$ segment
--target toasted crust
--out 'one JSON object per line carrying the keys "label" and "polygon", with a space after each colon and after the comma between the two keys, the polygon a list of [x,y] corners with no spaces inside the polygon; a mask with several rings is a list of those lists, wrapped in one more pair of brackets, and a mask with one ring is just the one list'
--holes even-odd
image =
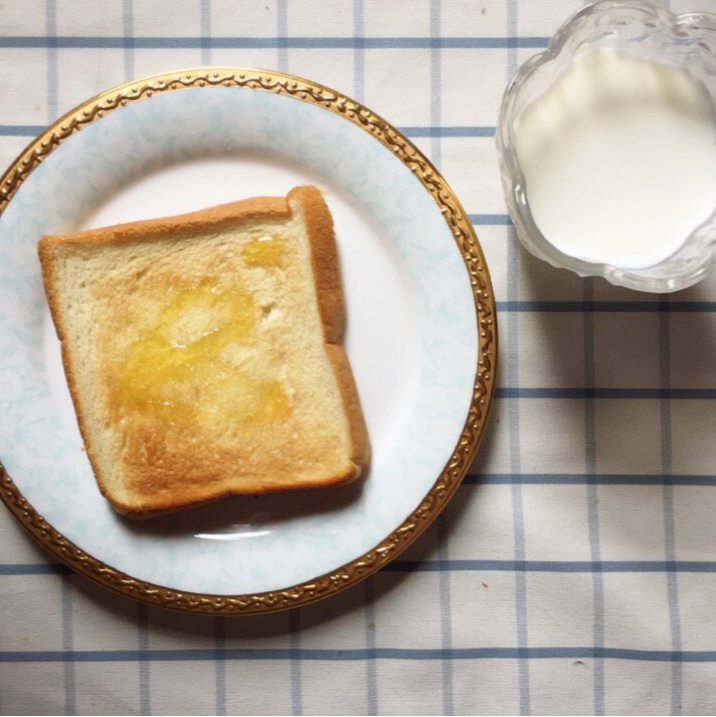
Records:
{"label": "toasted crust", "polygon": [[326,346],[326,351],[341,389],[343,408],[349,423],[352,442],[351,459],[358,470],[369,461],[369,441],[363,413],[358,398],[358,393],[351,367],[343,345],[346,321],[345,301],[332,217],[319,191],[312,186],[295,187],[288,195],[289,204],[292,200],[301,203],[308,232],[311,262]]}
{"label": "toasted crust", "polygon": [[[332,218],[320,192],[314,187],[298,187],[284,197],[253,198],[183,215],[41,238],[38,248],[48,303],[62,346],[63,361],[80,428],[100,490],[117,510],[132,518],[145,518],[232,495],[324,486],[352,481],[362,473],[369,462],[369,439],[351,368],[343,346],[345,307]],[[205,281],[215,282],[206,292],[223,294],[208,309],[211,314],[241,310],[202,336],[232,337],[241,321],[242,301],[251,304],[249,324],[262,317],[248,340],[253,353],[236,360],[232,354],[246,349],[241,342],[223,342],[202,362],[220,366],[218,385],[190,383],[190,390],[208,387],[180,420],[129,404],[121,376],[135,374],[132,361],[142,354],[142,345],[164,328],[157,322],[166,310],[166,297],[201,294]],[[278,391],[278,406],[289,404],[286,415],[260,425],[242,424],[245,417],[230,401],[234,395],[242,401],[241,382],[225,376],[227,367],[237,366],[237,380],[246,364],[259,376],[246,385],[249,398],[254,390]],[[286,238],[286,257],[278,260],[279,270],[247,270],[237,258],[248,237],[274,231]],[[175,376],[161,368],[157,377],[171,385]],[[137,363],[138,371],[154,372],[150,361]],[[274,405],[259,392],[254,403]],[[219,409],[214,414],[210,396],[216,398]],[[145,401],[141,392],[135,392],[135,401]],[[185,391],[182,405],[192,404]]]}

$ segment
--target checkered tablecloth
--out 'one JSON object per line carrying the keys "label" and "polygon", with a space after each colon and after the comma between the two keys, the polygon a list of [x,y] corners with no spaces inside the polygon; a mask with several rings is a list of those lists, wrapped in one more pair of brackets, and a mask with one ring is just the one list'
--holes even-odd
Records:
{"label": "checkered tablecloth", "polygon": [[[340,595],[300,609],[258,617],[222,618],[168,612],[113,594],[48,558],[3,507],[0,511],[0,713],[5,714],[691,714],[716,712],[716,277],[669,297],[639,294],[550,268],[522,251],[506,213],[498,176],[494,135],[500,97],[510,77],[580,5],[579,0],[142,0],[3,0],[0,4],[0,164],[4,169],[49,122],[99,92],[128,80],[179,68],[206,65],[268,68],[303,76],[352,96],[399,128],[430,157],[460,198],[477,230],[494,282],[500,329],[500,376],[491,420],[476,462],[447,509],[419,541],[385,569]],[[713,0],[671,0],[672,10],[716,10]]]}

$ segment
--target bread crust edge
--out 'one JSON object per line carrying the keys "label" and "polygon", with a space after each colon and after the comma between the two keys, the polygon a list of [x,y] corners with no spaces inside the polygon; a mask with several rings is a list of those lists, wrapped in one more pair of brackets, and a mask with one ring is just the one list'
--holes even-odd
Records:
{"label": "bread crust edge", "polygon": [[347,418],[352,442],[351,456],[356,472],[355,479],[368,468],[370,461],[370,444],[366,425],[352,368],[344,346],[344,338],[347,319],[343,286],[333,219],[322,195],[318,189],[312,186],[300,186],[288,193],[289,204],[293,199],[301,205],[309,239],[310,257],[327,354],[340,389],[344,412]]}

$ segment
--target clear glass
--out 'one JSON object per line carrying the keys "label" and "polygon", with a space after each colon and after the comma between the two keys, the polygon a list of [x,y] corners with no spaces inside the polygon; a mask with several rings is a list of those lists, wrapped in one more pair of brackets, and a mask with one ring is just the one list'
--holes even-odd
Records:
{"label": "clear glass", "polygon": [[524,177],[514,145],[515,122],[525,108],[544,93],[566,69],[575,57],[586,52],[608,49],[626,52],[643,59],[677,65],[703,84],[716,107],[716,15],[689,13],[676,16],[654,0],[601,0],[587,5],[564,24],[551,41],[547,49],[528,60],[519,70],[506,89],[497,128],[497,141],[502,181],[507,205],[521,242],[533,254],[557,267],[570,269],[582,276],[601,276],[614,284],[649,292],[671,292],[695,284],[716,266],[716,211],[688,237],[678,250],[666,259],[650,267],[635,269],[587,262],[563,253],[546,240],[535,222],[528,202]]}

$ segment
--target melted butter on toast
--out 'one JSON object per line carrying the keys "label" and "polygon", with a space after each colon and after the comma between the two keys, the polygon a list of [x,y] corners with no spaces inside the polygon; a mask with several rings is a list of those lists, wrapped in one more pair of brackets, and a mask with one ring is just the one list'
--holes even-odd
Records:
{"label": "melted butter on toast", "polygon": [[244,262],[247,266],[274,267],[282,266],[286,250],[285,245],[286,239],[280,235],[276,234],[274,235],[264,235],[259,237],[253,238],[244,244],[242,248],[242,257]]}
{"label": "melted butter on toast", "polygon": [[[291,400],[276,357],[259,357],[249,349],[258,339],[260,310],[252,293],[205,279],[195,286],[172,286],[167,293],[166,301],[157,314],[137,334],[120,364],[118,376],[118,399],[125,412],[140,412],[174,424],[204,424],[220,422],[238,423],[245,427],[261,427],[286,418],[291,414]],[[276,253],[271,249],[268,254],[259,254],[257,258],[264,262],[274,262]]]}

